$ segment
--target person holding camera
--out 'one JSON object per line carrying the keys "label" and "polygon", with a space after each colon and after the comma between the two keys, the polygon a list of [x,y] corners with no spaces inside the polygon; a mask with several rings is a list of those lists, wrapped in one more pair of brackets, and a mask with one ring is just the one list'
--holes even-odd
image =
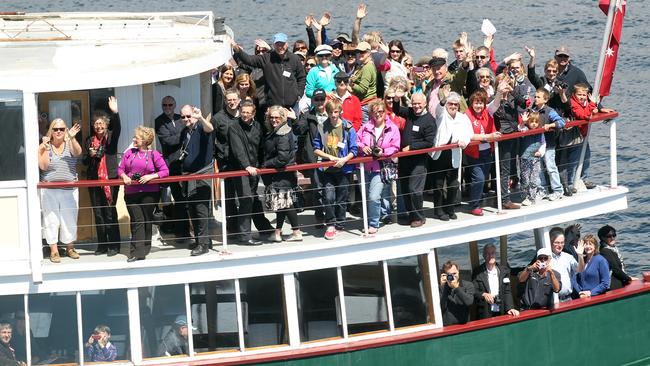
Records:
{"label": "person holding camera", "polygon": [[[117,99],[112,95],[108,100],[108,106],[111,112],[110,116],[102,110],[95,111],[92,116],[93,126],[93,134],[87,137],[85,146],[87,152],[82,162],[88,166],[87,179],[92,180],[104,180],[117,178],[117,151],[121,128]],[[117,213],[115,205],[118,197],[119,186],[103,186],[99,187],[89,187],[89,193],[94,216],[95,225],[97,236],[97,247],[95,251],[95,255],[107,254],[109,256],[113,256],[119,253],[121,241]]]}
{"label": "person holding camera", "polygon": [[[368,123],[362,125],[357,136],[357,146],[362,155],[377,159],[389,156],[399,151],[401,138],[399,129],[388,116],[384,100],[377,99],[369,104],[369,111],[370,119]],[[385,173],[388,169],[396,170],[394,163],[390,160],[375,160],[364,164],[364,172],[366,176],[367,202],[368,210],[367,214],[368,218],[368,234],[375,234],[379,228],[382,200],[389,200],[392,181]]]}
{"label": "person holding camera", "polygon": [[133,148],[127,150],[123,155],[117,170],[125,185],[124,191],[127,208],[130,217],[131,241],[128,262],[144,260],[151,248],[152,228],[155,208],[160,198],[160,188],[158,184],[146,184],[153,179],[169,176],[169,170],[160,152],[150,149],[155,135],[154,129],[142,126],[135,128],[133,140]]}
{"label": "person holding camera", "polygon": [[469,322],[469,309],[474,300],[474,285],[469,281],[464,281],[460,279],[460,268],[454,261],[447,261],[443,266],[443,271],[440,277],[440,298],[443,321],[443,325],[463,324]]}
{"label": "person holding camera", "polygon": [[483,253],[484,263],[474,269],[472,277],[475,289],[474,298],[477,305],[478,315],[478,319],[482,319],[507,314],[514,316],[519,316],[519,311],[515,309],[511,291],[510,274],[510,269],[508,265],[504,263],[501,266],[496,260],[496,247],[492,244],[486,244],[483,249]]}
{"label": "person holding camera", "polygon": [[117,347],[110,342],[111,332],[109,327],[105,325],[97,325],[94,329],[92,334],[87,341],[85,345],[85,356],[84,361],[89,362],[113,362],[117,357]]}
{"label": "person holding camera", "polygon": [[553,308],[554,300],[553,293],[559,293],[562,287],[562,285],[560,273],[551,268],[551,258],[552,254],[551,249],[545,247],[538,250],[535,260],[517,275],[520,283],[525,283],[524,289],[521,299],[521,310],[535,309]]}

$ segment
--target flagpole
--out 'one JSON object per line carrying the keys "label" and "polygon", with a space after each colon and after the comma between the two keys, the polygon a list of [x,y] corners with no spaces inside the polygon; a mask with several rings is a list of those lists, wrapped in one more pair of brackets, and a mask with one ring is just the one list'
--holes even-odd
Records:
{"label": "flagpole", "polygon": [[[602,79],[602,74],[605,62],[606,54],[606,49],[608,48],[611,36],[613,22],[615,14],[616,5],[622,0],[610,0],[608,9],[606,27],[603,35],[603,39],[600,54],[592,95],[596,96],[597,103],[600,103],[600,87]],[[582,171],[585,155],[591,128],[591,124],[587,124],[587,133],[582,144],[580,157],[574,178],[574,187],[580,179]],[[610,169],[615,168],[616,154],[615,143],[614,148],[610,150]],[[611,180],[610,185],[616,186],[616,171],[610,171],[611,175]],[[610,133],[610,146],[612,146],[611,140],[613,136]],[[615,131],[615,125],[613,125],[612,130]]]}

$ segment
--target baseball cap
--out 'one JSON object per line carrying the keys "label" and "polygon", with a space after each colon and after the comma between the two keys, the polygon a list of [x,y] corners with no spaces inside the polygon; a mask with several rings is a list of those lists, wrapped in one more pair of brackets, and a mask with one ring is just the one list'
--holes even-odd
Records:
{"label": "baseball cap", "polygon": [[349,76],[343,71],[339,71],[339,72],[335,74],[334,78],[336,81],[340,80],[344,80],[348,81],[349,80]]}
{"label": "baseball cap", "polygon": [[[188,326],[187,321],[187,319],[185,315],[178,315],[175,320],[174,323],[180,326]],[[191,328],[192,330],[196,330],[197,328],[193,326]]]}
{"label": "baseball cap", "polygon": [[544,255],[551,257],[552,255],[551,249],[546,247],[542,248],[540,248],[537,252],[537,256]]}
{"label": "baseball cap", "polygon": [[283,33],[278,33],[273,36],[273,43],[279,43],[277,42],[283,43],[287,43],[288,39],[287,35]]}
{"label": "baseball cap", "polygon": [[370,44],[364,41],[362,41],[356,46],[356,50],[362,52],[370,51],[371,49],[371,48]]}
{"label": "baseball cap", "polygon": [[438,57],[434,57],[428,61],[429,66],[433,67],[438,66],[444,65],[446,64],[446,60],[443,58]]}
{"label": "baseball cap", "polygon": [[312,100],[316,101],[317,100],[322,100],[322,101],[326,100],[327,93],[323,90],[325,89],[317,89],[313,92],[312,96]]}
{"label": "baseball cap", "polygon": [[556,56],[560,55],[564,55],[570,57],[570,53],[568,47],[564,46],[562,46],[554,52]]}
{"label": "baseball cap", "polygon": [[330,46],[334,47],[339,45],[343,45],[343,42],[338,39],[334,38],[336,39],[331,40],[329,43]]}
{"label": "baseball cap", "polygon": [[327,55],[331,55],[332,53],[332,47],[328,45],[320,44],[314,51],[314,53],[318,56]]}
{"label": "baseball cap", "polygon": [[346,33],[340,33],[336,36],[336,40],[337,39],[344,43],[351,43],[352,41],[350,36]]}

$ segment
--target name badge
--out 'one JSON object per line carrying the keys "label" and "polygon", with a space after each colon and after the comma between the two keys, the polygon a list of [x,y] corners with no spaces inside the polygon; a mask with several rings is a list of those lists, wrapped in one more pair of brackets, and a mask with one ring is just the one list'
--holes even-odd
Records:
{"label": "name badge", "polygon": [[337,147],[343,149],[345,147],[345,143],[343,142],[339,142],[337,145]]}
{"label": "name badge", "polygon": [[420,126],[415,125],[412,127],[412,131],[414,132],[418,132],[420,128]]}
{"label": "name badge", "polygon": [[284,71],[282,75],[285,77],[289,78],[291,75],[292,74],[288,71]]}
{"label": "name badge", "polygon": [[503,283],[510,283],[510,279],[508,277],[504,277],[503,279]]}

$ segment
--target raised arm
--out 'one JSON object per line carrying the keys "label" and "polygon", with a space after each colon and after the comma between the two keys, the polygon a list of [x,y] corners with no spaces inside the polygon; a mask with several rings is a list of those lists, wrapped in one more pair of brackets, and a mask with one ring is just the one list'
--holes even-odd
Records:
{"label": "raised arm", "polygon": [[357,44],[359,43],[359,36],[362,19],[367,15],[367,9],[366,5],[362,3],[358,6],[355,20],[353,24],[352,34],[351,39],[352,37],[352,43],[356,45]]}

